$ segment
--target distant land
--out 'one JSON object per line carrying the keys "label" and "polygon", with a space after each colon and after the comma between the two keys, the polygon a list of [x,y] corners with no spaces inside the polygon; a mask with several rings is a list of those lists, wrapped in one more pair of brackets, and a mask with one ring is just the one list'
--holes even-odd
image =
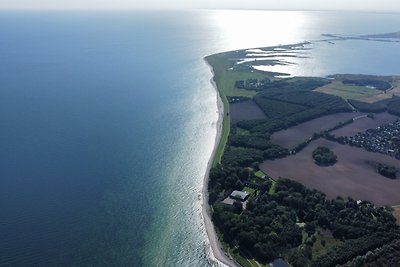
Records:
{"label": "distant land", "polygon": [[[400,230],[398,225],[400,197],[400,76],[385,76],[345,74],[338,74],[325,77],[289,77],[291,74],[262,71],[256,66],[265,65],[286,64],[273,58],[272,54],[281,53],[286,57],[297,57],[296,51],[308,49],[306,42],[289,45],[238,50],[211,55],[205,58],[214,71],[214,80],[223,103],[223,125],[219,143],[209,175],[208,188],[210,211],[220,244],[214,244],[214,249],[221,247],[225,254],[239,265],[246,266],[394,266],[400,261]],[[400,32],[347,37],[332,35],[323,35],[330,38],[400,38]]]}
{"label": "distant land", "polygon": [[[372,39],[376,41],[377,40],[382,39],[382,41],[387,41],[400,42],[400,33],[400,32],[393,32],[389,33],[378,34],[358,35],[348,35],[328,34],[323,34],[323,36],[332,38],[345,39],[355,39],[368,40]],[[399,39],[399,40],[397,40],[395,39]]]}

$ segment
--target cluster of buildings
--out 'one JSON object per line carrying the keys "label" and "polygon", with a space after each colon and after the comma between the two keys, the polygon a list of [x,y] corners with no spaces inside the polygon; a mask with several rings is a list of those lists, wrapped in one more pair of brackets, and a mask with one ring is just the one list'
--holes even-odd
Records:
{"label": "cluster of buildings", "polygon": [[259,90],[263,89],[266,85],[266,84],[270,83],[270,80],[266,78],[266,79],[261,80],[255,79],[240,80],[235,82],[235,87],[239,89],[244,89]]}
{"label": "cluster of buildings", "polygon": [[370,129],[365,132],[356,134],[355,136],[350,137],[346,137],[346,143],[356,146],[364,148],[369,151],[383,153],[400,159],[400,119],[394,122],[387,125],[378,127],[374,129]]}

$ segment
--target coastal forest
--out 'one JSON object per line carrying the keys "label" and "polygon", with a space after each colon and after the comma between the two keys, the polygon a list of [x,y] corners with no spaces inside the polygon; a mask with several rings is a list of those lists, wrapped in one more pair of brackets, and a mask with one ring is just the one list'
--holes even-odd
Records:
{"label": "coastal forest", "polygon": [[[373,104],[356,100],[348,100],[338,96],[314,90],[330,84],[333,80],[322,78],[291,78],[279,79],[270,74],[260,79],[252,78],[258,74],[241,69],[240,71],[249,73],[249,80],[242,72],[239,79],[234,81],[234,86],[245,93],[240,96],[228,96],[224,108],[236,102],[251,101],[265,114],[265,118],[242,120],[230,124],[223,152],[220,158],[216,158],[210,172],[208,187],[212,219],[216,226],[225,250],[242,266],[252,266],[251,261],[264,266],[278,258],[282,258],[292,266],[394,266],[400,262],[400,253],[396,252],[400,247],[400,230],[390,206],[375,206],[372,202],[357,200],[347,197],[328,198],[323,192],[308,188],[298,182],[283,178],[276,179],[261,171],[258,166],[263,161],[284,158],[298,153],[314,140],[321,138],[338,141],[331,132],[353,122],[353,120],[342,122],[328,130],[316,133],[311,137],[293,148],[283,147],[272,142],[271,135],[277,132],[323,116],[339,113],[361,111],[373,113],[388,111],[399,116],[400,101],[397,97]],[[232,64],[229,52],[211,56],[206,60],[214,67],[215,79],[222,97],[226,97],[220,88],[224,86],[224,73]],[[367,78],[344,77],[342,84],[356,86],[373,86],[382,91],[389,89],[392,85],[384,80]],[[328,147],[318,147],[312,155],[318,166],[332,166],[338,161],[337,157]],[[235,200],[231,204],[228,200],[233,190],[246,191],[251,195],[245,202]],[[381,172],[396,172],[398,170],[381,165]],[[228,112],[223,119],[230,120]],[[290,166],[290,168],[302,168],[302,166]]]}

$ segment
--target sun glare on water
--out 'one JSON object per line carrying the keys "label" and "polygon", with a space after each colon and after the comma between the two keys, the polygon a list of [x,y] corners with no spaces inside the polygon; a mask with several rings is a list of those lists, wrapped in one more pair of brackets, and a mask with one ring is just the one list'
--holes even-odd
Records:
{"label": "sun glare on water", "polygon": [[225,50],[229,50],[276,45],[283,44],[295,43],[303,41],[304,31],[310,22],[308,17],[303,12],[291,11],[247,11],[228,10],[224,11],[215,11],[213,18],[210,23],[212,23],[218,27],[221,34],[221,40],[225,41],[224,45]]}

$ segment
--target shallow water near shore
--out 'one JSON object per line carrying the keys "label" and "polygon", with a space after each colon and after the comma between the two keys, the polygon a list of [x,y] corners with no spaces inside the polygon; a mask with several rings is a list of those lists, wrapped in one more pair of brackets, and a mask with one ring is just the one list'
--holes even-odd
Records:
{"label": "shallow water near shore", "polygon": [[[207,240],[201,215],[203,177],[214,145],[218,115],[215,91],[210,82],[211,71],[202,58],[206,55],[229,50],[285,44],[320,39],[322,33],[349,34],[363,34],[399,31],[400,15],[388,13],[285,12],[271,11],[108,12],[69,12],[59,11],[31,12],[1,11],[0,16],[0,147],[0,265],[19,266],[37,265],[46,266],[203,266],[209,265],[204,245]],[[382,44],[368,42],[358,46],[357,60],[338,59],[337,54],[330,51],[311,56],[324,62],[326,74],[341,72],[389,74],[400,74],[400,66],[392,59],[400,50],[394,43],[382,53]],[[376,60],[377,50],[380,61]]]}

